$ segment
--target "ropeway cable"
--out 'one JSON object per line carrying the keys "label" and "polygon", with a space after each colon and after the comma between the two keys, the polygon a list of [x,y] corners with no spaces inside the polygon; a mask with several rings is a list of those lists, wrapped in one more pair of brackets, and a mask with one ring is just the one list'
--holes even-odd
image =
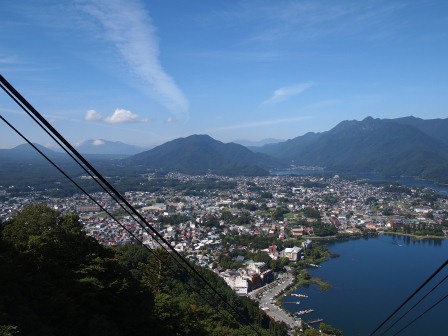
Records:
{"label": "ropeway cable", "polygon": [[152,226],[100,173],[67,141],[30,103],[0,74],[0,81],[2,88],[11,98],[13,96],[17,99],[14,99],[15,102],[19,101],[20,102],[19,106],[27,112],[31,113],[39,122],[38,124],[43,128],[48,130],[68,148],[96,177],[101,180],[101,182],[111,190],[113,194],[131,210],[152,232],[162,242],[179,258],[188,269],[192,272],[217,295],[222,302],[227,306],[237,315],[248,324],[249,327],[258,334],[260,334],[238,310],[234,307],[208,282],[185,258],[181,256],[167,240],[155,229]]}
{"label": "ropeway cable", "polygon": [[[95,199],[82,187],[75,181],[66,173],[53,161],[45,154],[17,129],[10,123],[0,114],[0,119],[4,122],[15,132],[31,146],[55,168],[76,186],[80,190],[87,196],[108,215],[123,229],[133,238],[148,250],[159,262],[165,266],[174,274],[177,272],[170,265],[165,263],[154,251],[147,246],[127,228],[113,215],[101,204]],[[202,298],[202,294],[187,281],[184,283],[192,290]],[[214,306],[218,313],[222,314],[222,311],[216,306]],[[167,253],[169,252],[165,250]]]}
{"label": "ropeway cable", "polygon": [[419,319],[425,314],[431,310],[436,306],[439,304],[448,297],[448,294],[444,296],[444,297],[437,301],[437,302],[427,309],[413,320],[404,327],[398,331],[398,332],[394,334],[394,336],[398,335],[400,333]]}
{"label": "ropeway cable", "polygon": [[388,316],[373,332],[368,335],[372,336],[373,335],[386,323],[406,304],[430,281],[448,264],[448,259],[443,263],[442,263],[436,271],[418,287],[405,301]]}
{"label": "ropeway cable", "polygon": [[27,138],[17,129],[0,114],[0,119],[4,122],[15,132],[31,146],[55,168],[68,179],[80,190],[87,196],[108,215],[123,229],[141,244],[144,245],[142,241],[138,238],[128,229],[122,224],[102,205],[95,199],[82,187],[75,181],[55,163],[45,154]]}
{"label": "ropeway cable", "polygon": [[[100,182],[86,167],[48,130],[39,122],[33,114],[28,111],[26,107],[10,92],[7,89],[1,82],[0,85],[2,88],[18,106],[22,108],[34,122],[40,126],[48,136],[50,136],[52,140],[56,142],[66,154],[70,156],[73,161],[77,163],[82,170],[91,177],[93,181],[98,184],[98,186],[112,198],[114,202],[116,202],[140,227],[158,243],[161,248],[166,249],[156,238],[153,233],[150,232],[147,227],[141,224],[138,219],[134,217],[132,213],[102,184]],[[176,259],[177,263],[179,261]]]}
{"label": "ropeway cable", "polygon": [[[34,120],[69,156],[101,187],[125,212],[155,241],[157,242],[162,249],[166,251],[179,266],[191,274],[189,270],[175,257],[169,253],[161,242],[157,240],[151,232],[135,218],[133,214],[120,202],[115,198],[113,194],[93,176],[91,172],[76,159],[48,130],[44,128],[34,116],[28,112],[24,106],[10,93],[5,90],[1,82],[0,85],[5,92]],[[15,129],[14,129],[18,134],[43,156],[66,177],[88,196],[110,216],[135,239],[141,244],[142,244],[151,252],[153,252],[128,230],[104,208],[97,202],[72,179],[57,167],[57,165],[48,158],[19,132]],[[194,288],[187,282],[185,283],[202,298],[202,294],[198,290]],[[217,311],[222,314],[222,312],[218,306],[213,306]],[[154,253],[153,254],[161,263],[166,264]],[[2,118],[6,123],[12,127],[4,118]],[[171,270],[174,275],[175,271],[172,267]],[[205,289],[210,290],[207,286]],[[241,318],[245,319],[242,315]],[[247,323],[251,322],[246,321]]]}
{"label": "ropeway cable", "polygon": [[428,296],[439,286],[448,278],[448,275],[446,275],[443,279],[438,282],[434,287],[419,300],[410,308],[397,320],[387,329],[381,334],[381,336],[385,335],[388,331],[394,327],[397,323],[409,313]]}
{"label": "ropeway cable", "polygon": [[[150,232],[146,226],[142,225],[127,208],[96,178],[94,176],[67,148],[47,129],[43,126],[29,110],[5,87],[3,83],[0,83],[0,85],[2,88],[15,103],[24,110],[24,112],[28,114],[33,121],[37,124],[44,130],[46,134],[52,138],[52,140],[56,142],[66,154],[70,156],[73,161],[77,163],[82,170],[87,173],[98,186],[112,198],[114,202],[116,202],[140,227],[158,243],[161,248],[166,249],[156,238],[153,233]],[[177,259],[175,260],[179,263]]]}
{"label": "ropeway cable", "polygon": [[[16,90],[0,75],[1,84],[2,88],[24,111],[50,136],[59,144],[64,151],[68,154],[92,177],[91,173],[87,171],[85,167],[84,167],[71,155],[51,133],[35,118],[24,106],[23,104],[28,105],[33,109],[33,108],[18,92],[14,92]],[[207,280],[200,275],[191,265],[174,250],[170,244],[166,242],[166,246],[172,249],[175,253],[182,261],[188,265],[190,270],[193,270],[197,277],[208,285],[207,289],[212,289],[213,292],[229,307],[242,319],[258,334],[260,333],[255,330],[248,320],[243,316],[232,306],[215,290],[214,290],[213,286],[209,284]],[[158,241],[154,235],[147,231],[147,229],[131,214],[129,212],[120,202],[111,195],[109,191],[94,178],[94,179],[100,186],[104,190],[142,227],[162,248],[166,250],[166,248]],[[169,254],[178,264],[188,272],[190,271],[176,258],[173,255]],[[20,102],[15,98],[12,93],[8,92],[6,88],[2,85],[5,84],[9,89],[19,96]],[[104,178],[97,172],[95,172],[96,176],[104,182]],[[62,141],[70,147],[70,144],[66,143],[65,139],[62,136]],[[143,220],[151,229],[151,225],[144,219]],[[136,211],[131,205],[127,204],[132,210],[136,212]],[[92,168],[88,162],[85,162],[86,166]],[[122,198],[121,194],[117,193],[121,200]],[[74,155],[81,155],[75,151]],[[42,118],[46,123],[46,121],[42,116]],[[141,215],[137,214],[141,219]],[[124,203],[128,203],[125,200]],[[84,162],[85,160],[81,160]],[[39,116],[38,112],[36,111]],[[201,295],[200,293],[197,294]]]}

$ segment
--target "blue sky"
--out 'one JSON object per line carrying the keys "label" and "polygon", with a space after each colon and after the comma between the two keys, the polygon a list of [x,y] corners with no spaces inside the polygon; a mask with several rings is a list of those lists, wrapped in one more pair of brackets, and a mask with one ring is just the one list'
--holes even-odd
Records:
{"label": "blue sky", "polygon": [[[0,73],[12,84],[74,145],[88,139],[103,139],[147,147],[192,134],[206,134],[225,142],[242,139],[255,141],[267,138],[288,139],[310,132],[322,132],[330,129],[343,120],[361,120],[368,116],[379,118],[394,118],[412,115],[423,119],[448,118],[448,1],[343,0],[289,1],[78,0],[3,1],[0,13]],[[52,142],[2,93],[0,97],[0,113],[34,141],[48,146]],[[5,124],[0,124],[0,148],[7,148],[23,142]]]}

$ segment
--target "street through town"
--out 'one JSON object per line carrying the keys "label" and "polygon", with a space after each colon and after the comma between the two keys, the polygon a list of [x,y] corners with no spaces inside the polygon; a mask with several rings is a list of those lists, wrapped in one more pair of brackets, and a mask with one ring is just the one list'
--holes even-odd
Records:
{"label": "street through town", "polygon": [[277,321],[282,321],[286,323],[290,328],[292,330],[297,327],[301,327],[301,320],[295,318],[288,312],[282,308],[274,304],[276,297],[286,288],[291,285],[294,279],[293,275],[287,272],[280,274],[279,278],[273,282],[250,293],[249,297],[259,302],[260,308],[264,310],[270,317]]}

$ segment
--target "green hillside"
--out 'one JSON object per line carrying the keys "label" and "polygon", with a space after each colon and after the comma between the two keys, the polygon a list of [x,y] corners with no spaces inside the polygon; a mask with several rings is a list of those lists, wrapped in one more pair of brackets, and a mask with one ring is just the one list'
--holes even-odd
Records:
{"label": "green hillside", "polygon": [[395,175],[416,176],[444,181],[448,179],[448,172],[445,168],[448,163],[448,144],[443,141],[445,135],[437,125],[446,124],[445,120],[434,123],[415,118],[409,118],[381,120],[369,117],[361,121],[343,121],[331,130],[320,133],[310,133],[278,144],[263,146],[255,150],[297,165],[322,166],[329,170],[340,172],[370,172],[388,175]]}
{"label": "green hillside", "polygon": [[[163,250],[156,251],[155,256],[141,246],[131,245],[113,249],[102,246],[83,232],[76,215],[63,215],[44,205],[32,205],[25,208],[10,222],[2,225],[0,233],[0,329],[0,335],[25,335],[29,336],[76,335],[253,335],[254,331],[245,322],[236,320],[221,301],[207,292],[203,283],[190,276]],[[239,297],[217,276],[209,270],[197,269],[238,311],[262,335],[285,335],[285,326],[272,321],[249,299]],[[270,334],[268,329],[276,331]]]}
{"label": "green hillside", "polygon": [[225,144],[206,135],[193,135],[188,137],[176,139],[168,142],[153,149],[133,156],[122,161],[129,165],[139,165],[146,168],[161,169],[168,171],[176,171],[188,174],[204,174],[210,172],[221,175],[248,176],[261,176],[269,174],[267,170],[268,169],[284,165],[277,160],[262,154],[257,154],[252,152],[244,146],[232,143]]}

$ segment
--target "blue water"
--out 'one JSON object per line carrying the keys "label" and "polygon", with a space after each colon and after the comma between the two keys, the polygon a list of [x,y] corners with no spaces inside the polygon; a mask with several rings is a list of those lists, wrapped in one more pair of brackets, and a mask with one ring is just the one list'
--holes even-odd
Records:
{"label": "blue water", "polygon": [[[295,293],[307,294],[309,298],[298,298],[288,295],[283,301],[287,302],[300,300],[301,304],[284,303],[285,307],[292,312],[308,309],[316,309],[313,313],[301,316],[307,321],[318,318],[323,318],[325,323],[330,324],[342,330],[345,335],[368,335],[448,258],[448,240],[414,240],[410,237],[386,235],[382,235],[377,238],[361,239],[330,243],[327,248],[341,256],[323,263],[321,268],[309,269],[311,274],[332,284],[333,288],[326,292],[321,292],[317,286],[313,285],[307,288],[299,288]],[[399,335],[447,335],[448,298],[402,332]],[[406,317],[385,335],[393,335],[426,309],[448,293],[448,283],[444,282]],[[402,310],[403,314],[425,293],[448,273],[448,266],[426,287],[424,292]],[[374,335],[381,335],[390,324],[388,324]]]}

